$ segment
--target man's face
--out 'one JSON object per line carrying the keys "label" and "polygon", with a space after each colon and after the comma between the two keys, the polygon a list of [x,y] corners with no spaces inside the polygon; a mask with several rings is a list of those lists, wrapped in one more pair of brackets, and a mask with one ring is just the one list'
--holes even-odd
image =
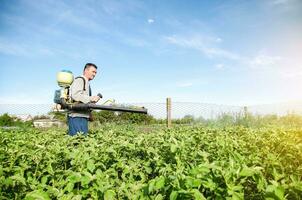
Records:
{"label": "man's face", "polygon": [[97,73],[97,69],[94,67],[93,66],[86,68],[84,71],[84,76],[89,80],[93,80]]}

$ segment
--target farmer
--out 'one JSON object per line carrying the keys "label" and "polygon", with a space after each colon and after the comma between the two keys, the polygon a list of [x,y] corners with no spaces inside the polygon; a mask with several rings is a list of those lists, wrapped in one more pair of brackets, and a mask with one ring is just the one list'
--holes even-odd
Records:
{"label": "farmer", "polygon": [[[97,71],[97,67],[95,64],[91,63],[87,63],[84,68],[82,76],[76,77],[70,87],[70,95],[72,99],[74,102],[87,103],[95,103],[99,101],[101,97],[97,96],[92,96],[91,94],[91,90],[89,82],[95,78]],[[88,132],[88,120],[91,120],[91,111],[89,110],[87,111],[69,111],[68,116],[69,135],[73,136],[80,132],[86,135]]]}

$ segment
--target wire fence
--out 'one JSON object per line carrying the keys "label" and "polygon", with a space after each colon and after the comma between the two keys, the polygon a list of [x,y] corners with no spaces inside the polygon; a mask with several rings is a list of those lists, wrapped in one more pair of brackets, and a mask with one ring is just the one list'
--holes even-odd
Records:
{"label": "wire fence", "polygon": [[[280,116],[292,113],[298,114],[302,114],[302,101],[293,103],[268,104],[266,105],[244,106],[238,106],[222,105],[206,103],[180,102],[175,102],[174,103],[172,99],[171,108],[171,119],[179,119],[189,115],[195,118],[201,117],[205,119],[214,119],[223,114],[236,115],[243,113],[247,111],[255,115],[276,115]],[[46,115],[51,112],[54,105],[52,104],[0,104],[0,115],[7,113],[11,115],[24,116],[29,115],[33,116]],[[167,106],[164,102],[162,103],[127,103],[121,104],[124,106],[133,105],[141,107],[144,107],[148,109],[148,114],[158,119],[165,119],[167,116]]]}

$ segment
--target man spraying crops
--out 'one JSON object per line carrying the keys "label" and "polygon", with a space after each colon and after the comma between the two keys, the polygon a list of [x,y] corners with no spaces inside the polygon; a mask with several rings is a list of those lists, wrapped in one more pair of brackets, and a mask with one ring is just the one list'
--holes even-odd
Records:
{"label": "man spraying crops", "polygon": [[[91,63],[87,63],[84,68],[82,76],[76,77],[70,87],[70,95],[73,101],[87,104],[88,103],[95,103],[99,101],[101,97],[99,96],[92,96],[91,90],[89,82],[94,79],[97,73],[97,67],[95,64]],[[88,120],[91,119],[91,112],[90,110],[84,111],[74,111],[70,110],[68,114],[68,119],[69,135],[73,136],[80,132],[87,134],[88,132]]]}

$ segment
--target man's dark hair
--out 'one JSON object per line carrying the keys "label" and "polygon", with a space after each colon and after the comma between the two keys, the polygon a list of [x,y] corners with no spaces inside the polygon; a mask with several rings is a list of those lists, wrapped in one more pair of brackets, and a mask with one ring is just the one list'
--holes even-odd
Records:
{"label": "man's dark hair", "polygon": [[84,70],[90,67],[93,67],[97,69],[97,66],[95,64],[91,63],[87,63],[84,68]]}

